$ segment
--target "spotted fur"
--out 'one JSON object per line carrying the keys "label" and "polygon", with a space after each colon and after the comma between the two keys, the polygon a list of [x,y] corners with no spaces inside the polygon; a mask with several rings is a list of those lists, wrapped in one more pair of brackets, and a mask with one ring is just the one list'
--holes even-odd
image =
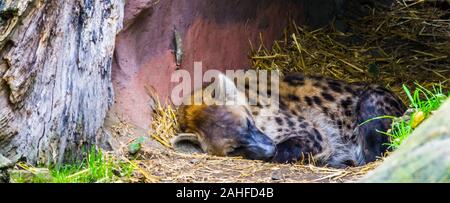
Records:
{"label": "spotted fur", "polygon": [[[365,125],[358,125],[371,118],[385,115],[400,116],[405,110],[403,103],[390,91],[380,86],[361,84],[350,84],[337,80],[320,77],[307,77],[298,73],[285,74],[279,84],[279,109],[273,106],[260,104],[256,105],[223,106],[189,105],[180,107],[180,123],[184,131],[194,133],[198,135],[203,148],[209,153],[226,156],[233,155],[240,155],[248,158],[269,160],[282,163],[302,161],[311,162],[317,165],[327,165],[333,167],[359,166],[374,160],[388,149],[382,144],[388,141],[387,137],[377,131],[387,131],[391,121],[386,119],[375,120]],[[246,85],[246,89],[238,91],[241,96],[252,94]],[[269,137],[271,142],[262,138]],[[263,137],[255,142],[256,137]],[[259,153],[264,153],[259,156],[254,155]],[[273,150],[270,145],[276,146]]]}

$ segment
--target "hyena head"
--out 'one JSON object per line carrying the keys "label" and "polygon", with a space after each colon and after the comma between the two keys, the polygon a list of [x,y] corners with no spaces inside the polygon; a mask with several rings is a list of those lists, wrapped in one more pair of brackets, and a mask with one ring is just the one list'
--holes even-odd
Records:
{"label": "hyena head", "polygon": [[[219,75],[215,83],[215,95],[218,93],[223,96],[221,100],[222,104],[214,103],[215,96],[208,97],[203,97],[203,102],[200,104],[192,104],[179,106],[178,114],[179,123],[182,131],[187,133],[191,133],[194,135],[189,137],[178,136],[174,142],[190,140],[198,143],[204,152],[215,155],[222,156],[241,156],[247,159],[264,160],[269,160],[275,155],[276,149],[275,145],[270,138],[266,135],[256,126],[245,99],[245,95],[237,89],[234,83],[230,79],[223,75]],[[188,98],[192,101],[195,94],[204,93],[205,89],[195,93]],[[234,104],[223,104],[223,98],[227,101],[234,101]]]}

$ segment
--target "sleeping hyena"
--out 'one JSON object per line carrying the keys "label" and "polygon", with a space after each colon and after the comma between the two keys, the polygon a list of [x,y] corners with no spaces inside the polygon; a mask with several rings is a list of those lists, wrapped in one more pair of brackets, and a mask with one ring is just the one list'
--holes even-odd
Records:
{"label": "sleeping hyena", "polygon": [[[389,130],[391,121],[386,119],[376,119],[363,125],[358,125],[369,119],[385,115],[400,116],[405,110],[403,103],[392,93],[381,86],[369,84],[348,84],[341,81],[320,77],[307,77],[298,73],[290,73],[284,75],[279,82],[279,94],[277,108],[272,105],[263,105],[259,102],[255,105],[249,105],[245,102],[234,105],[211,105],[203,104],[183,105],[179,107],[179,121],[182,131],[196,136],[187,138],[180,137],[176,140],[196,140],[204,152],[221,156],[243,156],[244,158],[270,161],[282,163],[304,161],[318,165],[336,167],[358,166],[373,161],[388,149],[384,144],[388,141],[388,137],[379,132]],[[247,84],[243,90],[239,90],[233,81],[223,75],[219,75],[219,90],[226,92],[225,96],[239,101],[246,101],[251,93]],[[191,95],[188,99],[192,99],[193,95],[201,93],[204,89]],[[269,90],[266,95],[271,95]]]}

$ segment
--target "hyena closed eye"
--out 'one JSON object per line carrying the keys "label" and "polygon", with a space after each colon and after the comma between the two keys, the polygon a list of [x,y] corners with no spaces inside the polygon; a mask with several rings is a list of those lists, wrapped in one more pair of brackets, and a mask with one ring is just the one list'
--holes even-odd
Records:
{"label": "hyena closed eye", "polygon": [[[204,152],[221,156],[243,156],[244,158],[286,163],[301,161],[311,161],[315,164],[336,167],[358,166],[373,161],[387,150],[384,144],[388,142],[388,137],[379,132],[388,131],[391,121],[387,119],[377,119],[361,126],[358,125],[369,119],[385,115],[400,116],[405,110],[405,106],[395,95],[386,89],[376,85],[354,84],[348,84],[341,81],[320,77],[306,77],[298,73],[289,73],[279,80],[279,98],[276,105],[264,105],[260,103],[256,105],[250,105],[245,102],[248,95],[252,94],[248,87],[242,90],[238,89],[232,80],[223,75],[219,75],[219,90],[224,92],[225,97],[230,100],[241,101],[234,105],[211,105],[201,104],[183,105],[179,107],[179,122],[183,132],[191,133],[196,136],[189,140],[196,139]],[[193,95],[201,93],[204,89],[195,93],[186,99],[192,99]],[[185,137],[178,137],[175,142],[185,140]]]}

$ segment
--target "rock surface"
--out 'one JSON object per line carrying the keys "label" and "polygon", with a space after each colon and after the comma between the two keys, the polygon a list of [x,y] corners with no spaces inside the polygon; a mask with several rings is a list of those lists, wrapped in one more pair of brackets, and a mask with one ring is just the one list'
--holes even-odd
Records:
{"label": "rock surface", "polygon": [[9,175],[7,171],[7,169],[13,166],[13,162],[8,159],[2,155],[0,153],[0,183],[8,183],[9,181]]}
{"label": "rock surface", "polygon": [[13,162],[2,155],[0,153],[0,170],[6,169],[12,167],[14,163]]}

